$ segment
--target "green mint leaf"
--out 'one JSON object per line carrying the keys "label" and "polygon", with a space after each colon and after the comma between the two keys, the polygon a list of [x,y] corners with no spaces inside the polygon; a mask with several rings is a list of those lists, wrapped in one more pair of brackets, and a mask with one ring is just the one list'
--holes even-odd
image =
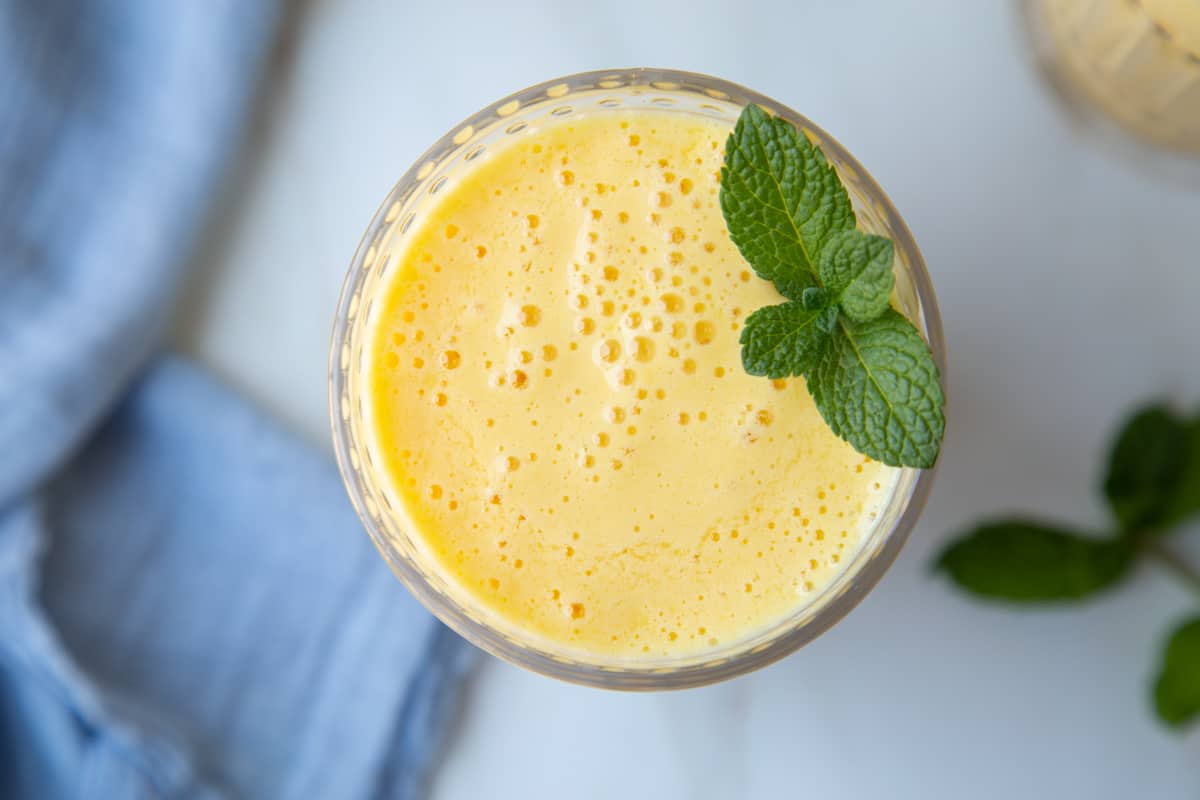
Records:
{"label": "green mint leaf", "polygon": [[1169,638],[1160,672],[1154,687],[1155,706],[1160,719],[1172,726],[1180,726],[1197,719],[1200,714],[1200,618],[1196,618],[1177,628]]}
{"label": "green mint leaf", "polygon": [[926,343],[913,325],[888,306],[894,281],[892,243],[886,238],[858,232],[849,193],[819,148],[789,122],[771,116],[754,104],[744,108],[727,142],[720,189],[720,204],[732,240],[759,276],[772,282],[780,293],[793,302],[751,314],[740,338],[745,371],[774,378],[804,374],[819,411],[834,432],[867,456],[894,466],[931,467],[936,461],[944,431],[943,397],[938,370]]}
{"label": "green mint leaf", "polygon": [[829,300],[829,294],[825,289],[815,286],[811,286],[803,290],[800,301],[804,309],[811,311],[816,311],[825,308],[830,305]]}
{"label": "green mint leaf", "polygon": [[740,339],[744,369],[750,374],[775,379],[802,375],[812,367],[837,318],[837,306],[813,310],[806,309],[800,302],[789,302],[758,309],[747,318]]}
{"label": "green mint leaf", "polygon": [[854,229],[856,221],[848,193],[820,150],[788,121],[772,117],[752,103],[743,110],[727,143],[720,184],[720,204],[733,242],[759,276],[774,283],[780,292],[791,300],[799,300],[804,289],[815,285],[817,257],[824,243],[836,232]]}
{"label": "green mint leaf", "polygon": [[1173,501],[1188,463],[1190,432],[1188,424],[1163,406],[1153,406],[1141,410],[1126,421],[1111,448],[1108,469],[1103,488],[1111,508],[1122,528],[1127,533],[1160,528],[1165,520],[1168,504]]}
{"label": "green mint leaf", "polygon": [[1111,586],[1123,576],[1133,560],[1134,544],[1126,538],[1102,539],[1085,538],[1058,529],[1020,520],[1008,520],[983,524],[949,546],[936,562],[937,567],[946,571],[959,586],[981,596],[1015,602],[1077,600]]}
{"label": "green mint leaf", "polygon": [[830,237],[818,254],[817,267],[818,275],[825,288],[834,296],[846,315],[855,321],[866,321],[876,318],[889,307],[891,293],[894,283],[893,258],[893,243],[887,237],[865,234],[855,229],[837,233]]}
{"label": "green mint leaf", "polygon": [[1192,418],[1188,424],[1187,449],[1187,456],[1177,484],[1164,512],[1163,525],[1167,527],[1186,522],[1200,511],[1200,416]]}
{"label": "green mint leaf", "polygon": [[937,367],[927,344],[913,325],[893,308],[873,320],[855,323],[840,316],[830,336],[824,339],[817,361],[807,374],[808,386],[819,411],[831,429],[865,455],[891,466],[932,467],[937,458],[944,429],[944,398]]}

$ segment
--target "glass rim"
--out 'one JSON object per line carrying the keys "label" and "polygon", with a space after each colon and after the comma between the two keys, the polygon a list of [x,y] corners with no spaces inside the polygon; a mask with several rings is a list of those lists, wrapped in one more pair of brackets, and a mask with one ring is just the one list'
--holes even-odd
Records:
{"label": "glass rim", "polygon": [[333,444],[337,463],[352,504],[375,545],[396,576],[425,607],[472,644],[510,663],[565,681],[595,687],[626,690],[682,689],[710,684],[764,667],[796,651],[840,621],[872,590],[897,557],[919,517],[931,489],[937,469],[904,470],[912,476],[906,487],[902,474],[886,510],[901,506],[889,530],[878,525],[830,585],[805,605],[751,637],[715,650],[663,661],[618,659],[602,663],[577,650],[558,654],[538,645],[532,634],[521,640],[472,614],[458,599],[438,587],[414,559],[398,551],[383,529],[382,513],[360,468],[370,452],[361,452],[354,442],[352,390],[356,357],[352,340],[358,315],[368,316],[372,298],[363,296],[364,283],[380,261],[382,239],[396,225],[403,235],[414,214],[400,215],[439,168],[505,121],[510,129],[530,113],[590,91],[618,94],[653,92],[663,95],[704,93],[715,103],[739,108],[752,101],[793,124],[818,142],[828,158],[842,170],[848,168],[885,220],[916,297],[917,319],[945,382],[945,343],[934,290],[923,259],[904,220],[879,185],[840,143],[804,116],[766,96],[732,82],[698,73],[652,67],[581,72],[537,83],[490,104],[451,128],[401,176],[378,208],[357,247],[339,295],[331,340],[328,385]]}

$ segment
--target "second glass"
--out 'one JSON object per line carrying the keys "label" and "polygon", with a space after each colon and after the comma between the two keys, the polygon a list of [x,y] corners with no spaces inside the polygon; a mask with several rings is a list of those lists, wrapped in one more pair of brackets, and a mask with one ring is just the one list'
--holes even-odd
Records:
{"label": "second glass", "polygon": [[1037,55],[1061,97],[1095,126],[1109,119],[1127,132],[1156,147],[1200,156],[1200,0],[1024,0],[1023,5]]}

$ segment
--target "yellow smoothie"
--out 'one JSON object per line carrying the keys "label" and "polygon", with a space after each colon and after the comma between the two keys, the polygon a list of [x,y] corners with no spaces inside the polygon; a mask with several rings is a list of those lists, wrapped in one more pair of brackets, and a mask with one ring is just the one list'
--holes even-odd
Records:
{"label": "yellow smoothie", "polygon": [[740,364],[739,332],[748,313],[782,299],[771,284],[755,276],[730,241],[718,203],[718,176],[729,126],[716,120],[647,111],[604,111],[542,121],[482,154],[467,173],[440,191],[411,231],[376,302],[383,304],[370,335],[366,415],[372,443],[394,503],[429,561],[468,607],[483,608],[561,651],[631,659],[692,654],[747,638],[817,599],[859,550],[895,489],[900,471],[866,459],[828,431],[800,380],[774,381],[747,375]]}

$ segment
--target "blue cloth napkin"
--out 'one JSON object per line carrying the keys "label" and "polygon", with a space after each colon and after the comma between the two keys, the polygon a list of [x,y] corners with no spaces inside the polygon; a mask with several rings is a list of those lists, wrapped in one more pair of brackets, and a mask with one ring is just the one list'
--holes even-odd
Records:
{"label": "blue cloth napkin", "polygon": [[160,351],[181,273],[221,172],[239,139],[282,9],[269,0],[12,0],[0,5],[0,798],[410,798],[420,793],[472,654],[464,643],[425,614],[388,572],[355,518],[333,466],[188,362]]}

